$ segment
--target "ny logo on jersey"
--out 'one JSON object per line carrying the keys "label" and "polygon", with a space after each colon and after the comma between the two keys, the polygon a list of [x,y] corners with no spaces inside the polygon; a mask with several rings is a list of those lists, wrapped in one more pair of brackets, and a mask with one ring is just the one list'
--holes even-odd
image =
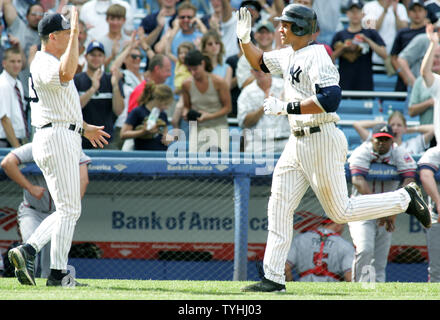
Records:
{"label": "ny logo on jersey", "polygon": [[291,82],[294,87],[295,83],[295,80],[298,83],[300,83],[300,81],[299,77],[302,72],[301,68],[299,65],[294,71],[295,66],[292,66],[290,70],[290,72]]}

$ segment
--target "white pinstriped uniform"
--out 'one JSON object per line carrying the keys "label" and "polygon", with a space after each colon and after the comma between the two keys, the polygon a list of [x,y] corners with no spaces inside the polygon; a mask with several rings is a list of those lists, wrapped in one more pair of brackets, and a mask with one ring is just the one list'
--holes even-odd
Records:
{"label": "white pinstriped uniform", "polygon": [[[309,127],[320,126],[321,132],[310,134],[300,137],[291,136],[274,170],[271,194],[268,205],[268,237],[264,260],[265,278],[281,284],[285,284],[284,268],[293,233],[293,214],[309,186],[313,189],[327,216],[337,223],[345,223],[351,221],[373,219],[405,212],[411,200],[408,193],[403,190],[377,195],[366,195],[349,199],[344,167],[347,157],[347,141],[345,135],[334,125],[339,119],[337,113],[333,113],[289,115],[289,120],[292,130],[302,128],[307,131]],[[272,74],[281,74],[285,80],[285,101],[301,101],[316,94],[316,87],[338,86],[339,80],[338,71],[322,45],[310,45],[295,52],[291,47],[263,53],[263,61]]]}
{"label": "white pinstriped uniform", "polygon": [[[430,208],[431,206],[431,217],[432,227],[426,230],[426,236],[429,260],[429,265],[428,269],[429,275],[429,282],[440,282],[440,223],[438,223],[438,207],[436,212],[434,209],[435,205],[433,200],[429,197],[428,197]],[[436,145],[438,146],[428,149],[422,156],[418,162],[418,166],[421,167],[430,168],[433,172],[437,172],[440,167],[440,146]]]}
{"label": "white pinstriped uniform", "polygon": [[[26,242],[31,235],[37,228],[43,220],[47,218],[49,214],[55,211],[55,206],[51,196],[47,190],[44,193],[42,198],[38,200],[30,194],[27,190],[23,190],[23,201],[20,205],[18,211],[19,226],[23,241]],[[32,143],[28,143],[11,151],[19,161],[20,164],[33,162]],[[43,278],[48,278],[50,270],[50,242],[40,250],[41,276]],[[38,185],[47,189],[47,185],[43,176],[39,175],[31,175],[26,178],[34,185]],[[88,165],[91,161],[90,157],[81,152],[81,156],[79,165]]]}
{"label": "white pinstriped uniform", "polygon": [[47,183],[48,188],[56,207],[56,211],[44,220],[27,241],[38,251],[51,239],[51,269],[66,270],[69,252],[77,219],[79,218],[81,211],[79,162],[81,154],[81,137],[79,133],[68,129],[70,124],[76,124],[80,129],[83,122],[79,96],[73,81],[66,83],[61,83],[59,78],[60,60],[52,55],[42,51],[38,51],[30,67],[31,77],[29,91],[31,96],[38,96],[39,102],[31,102],[32,125],[39,128],[49,123],[53,123],[53,127],[41,129],[37,129],[33,139],[33,156],[36,163],[41,170]]}

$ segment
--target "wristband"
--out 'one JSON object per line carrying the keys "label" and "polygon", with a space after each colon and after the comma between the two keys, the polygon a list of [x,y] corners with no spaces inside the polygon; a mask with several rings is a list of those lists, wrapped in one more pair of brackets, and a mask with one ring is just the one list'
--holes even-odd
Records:
{"label": "wristband", "polygon": [[299,101],[294,101],[296,102],[291,102],[287,104],[287,109],[286,107],[287,114],[301,114],[301,110],[300,103]]}

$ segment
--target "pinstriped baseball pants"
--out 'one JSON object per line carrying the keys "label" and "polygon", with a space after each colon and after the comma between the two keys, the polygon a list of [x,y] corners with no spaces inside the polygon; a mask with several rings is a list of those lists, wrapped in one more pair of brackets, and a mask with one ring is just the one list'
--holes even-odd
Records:
{"label": "pinstriped baseball pants", "polygon": [[50,269],[67,270],[68,255],[70,248],[76,223],[81,213],[80,180],[80,174],[79,163],[81,151],[81,137],[78,133],[63,127],[53,127],[38,130],[34,136],[33,143],[33,155],[36,163],[42,172],[46,181],[49,191],[55,203],[56,211],[50,215],[43,221],[27,241],[30,244],[38,251],[48,242],[51,241],[51,253],[50,251],[51,260]]}
{"label": "pinstriped baseball pants", "polygon": [[298,138],[291,136],[274,170],[270,198],[268,204],[268,235],[264,261],[265,278],[281,284],[285,283],[284,269],[293,234],[293,214],[308,188],[311,187],[328,217],[337,223],[344,223],[354,221],[375,219],[405,212],[410,201],[410,195],[403,189],[388,193],[365,195],[349,198],[345,173],[345,167],[347,152],[347,140],[341,130],[337,129],[334,123],[328,123],[320,126],[322,131]]}

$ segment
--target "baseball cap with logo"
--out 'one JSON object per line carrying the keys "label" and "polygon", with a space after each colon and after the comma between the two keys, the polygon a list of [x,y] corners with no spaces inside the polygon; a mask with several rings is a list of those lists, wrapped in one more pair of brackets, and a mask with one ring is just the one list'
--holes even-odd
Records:
{"label": "baseball cap with logo", "polygon": [[362,0],[349,0],[347,4],[347,10],[353,9],[352,8],[352,7],[356,7],[360,9],[362,9],[364,4]]}
{"label": "baseball cap with logo", "polygon": [[418,5],[424,8],[424,0],[411,0],[409,4],[408,9],[411,10],[415,7],[414,6]]}
{"label": "baseball cap with logo", "polygon": [[92,41],[88,46],[86,52],[86,54],[88,54],[94,50],[97,49],[105,53],[104,47],[103,44],[97,41]]}
{"label": "baseball cap with logo", "polygon": [[44,36],[59,31],[68,30],[72,27],[70,27],[70,23],[63,15],[56,13],[52,13],[50,14],[45,14],[43,18],[39,21],[38,28],[38,32],[40,36]]}
{"label": "baseball cap with logo", "polygon": [[265,28],[270,32],[274,32],[275,30],[273,25],[270,21],[266,20],[261,20],[263,21],[258,22],[256,26],[255,27],[255,31],[258,32],[263,28]]}
{"label": "baseball cap with logo", "polygon": [[378,124],[373,127],[372,136],[374,138],[383,137],[394,138],[394,134],[390,125],[384,124]]}

